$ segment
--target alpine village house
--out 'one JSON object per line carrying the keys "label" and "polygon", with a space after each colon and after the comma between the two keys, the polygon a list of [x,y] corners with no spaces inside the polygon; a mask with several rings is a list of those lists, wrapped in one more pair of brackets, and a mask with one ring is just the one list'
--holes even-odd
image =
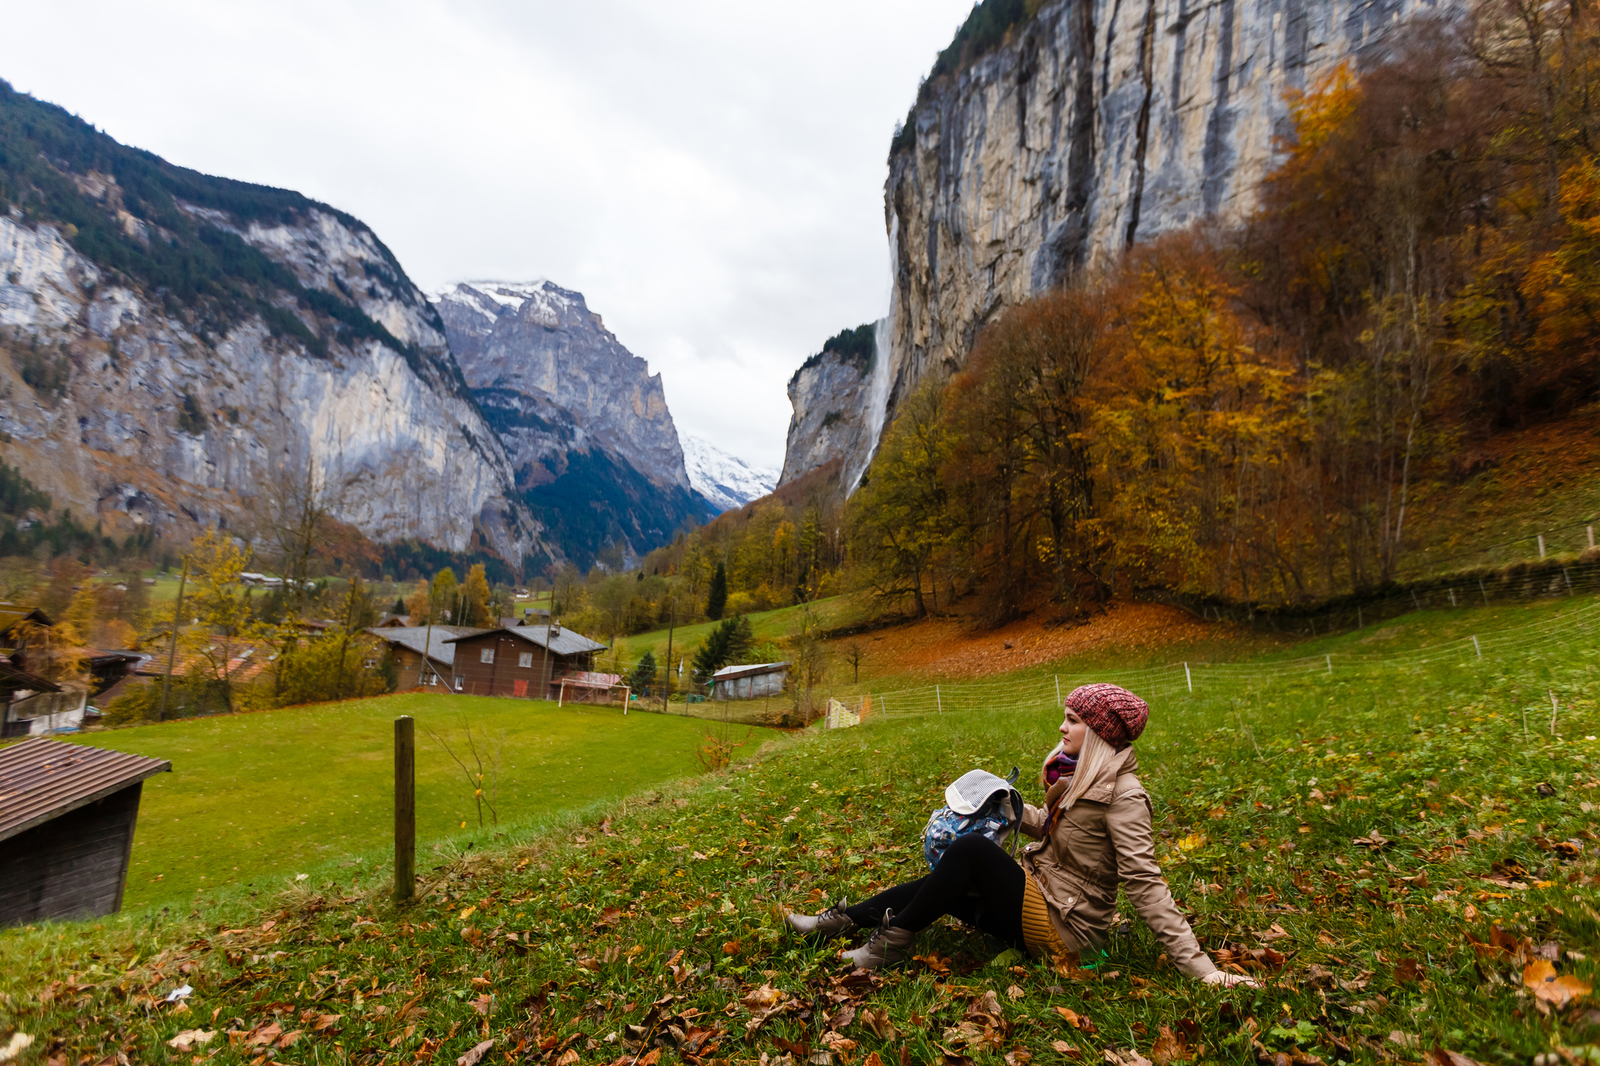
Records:
{"label": "alpine village house", "polygon": [[374,627],[368,631],[388,643],[399,668],[399,688],[431,688],[467,694],[588,702],[607,698],[622,682],[620,676],[593,672],[595,654],[608,647],[555,623],[508,618],[495,628],[448,626]]}

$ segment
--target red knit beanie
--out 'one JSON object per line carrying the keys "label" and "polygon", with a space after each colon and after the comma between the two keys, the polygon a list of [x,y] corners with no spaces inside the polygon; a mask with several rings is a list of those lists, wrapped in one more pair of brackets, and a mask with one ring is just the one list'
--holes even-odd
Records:
{"label": "red knit beanie", "polygon": [[1066,697],[1065,706],[1079,716],[1091,730],[1119,751],[1125,748],[1143,732],[1149,718],[1149,707],[1144,700],[1125,689],[1109,683],[1097,683],[1078,687]]}

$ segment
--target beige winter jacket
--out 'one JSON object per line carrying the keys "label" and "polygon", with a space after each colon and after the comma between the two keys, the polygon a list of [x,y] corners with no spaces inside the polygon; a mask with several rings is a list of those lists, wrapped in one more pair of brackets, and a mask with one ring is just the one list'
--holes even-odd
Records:
{"label": "beige winter jacket", "polygon": [[[1151,801],[1135,774],[1138,762],[1131,746],[1105,765],[1089,788],[1068,811],[1058,817],[1049,839],[1026,845],[1021,864],[1038,882],[1056,929],[1068,947],[1102,945],[1114,913],[1119,885],[1162,945],[1171,961],[1184,973],[1200,978],[1218,968],[1200,947],[1186,919],[1178,911],[1154,854]],[[1026,805],[1020,831],[1037,840],[1042,836],[1049,805],[1067,790],[1070,780],[1061,780],[1046,792],[1046,808]]]}

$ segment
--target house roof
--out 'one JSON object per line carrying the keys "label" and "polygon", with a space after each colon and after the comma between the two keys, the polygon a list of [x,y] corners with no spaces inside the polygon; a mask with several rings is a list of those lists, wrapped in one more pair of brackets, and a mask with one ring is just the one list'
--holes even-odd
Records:
{"label": "house roof", "polygon": [[[257,646],[252,643],[234,640],[228,650],[231,654],[226,666],[227,677],[234,683],[248,682],[259,676],[276,657],[270,645]],[[216,668],[208,654],[179,648],[174,658],[172,672],[174,676],[180,677],[195,673],[209,674]],[[161,677],[167,672],[168,656],[165,652],[149,656],[141,656],[142,661],[135,664],[132,672],[138,676]],[[209,647],[211,651],[221,650],[222,644],[220,640]]]}
{"label": "house roof", "polygon": [[23,689],[36,692],[61,692],[60,686],[23,670],[0,658],[0,691],[9,689],[13,691]]}
{"label": "house roof", "polygon": [[425,653],[428,657],[444,667],[452,667],[455,650],[450,641],[491,631],[483,628],[438,625],[414,627],[397,626],[389,627],[371,627],[368,632],[387,642],[405,647],[420,654]]}
{"label": "house roof", "polygon": [[42,611],[35,607],[4,602],[0,602],[0,635],[9,633],[21,622],[30,621],[46,626],[55,625]]}
{"label": "house roof", "polygon": [[712,675],[713,682],[786,671],[791,664],[787,662],[731,666],[723,668]]}
{"label": "house roof", "polygon": [[157,773],[172,770],[169,761],[42,738],[34,738],[0,751],[0,840],[4,840],[141,781]]}
{"label": "house roof", "polygon": [[450,643],[494,633],[503,633],[525,641],[541,648],[548,647],[553,654],[568,656],[603,650],[608,647],[569,629],[557,629],[552,632],[552,627],[545,625],[502,627],[492,630],[482,630],[466,635],[451,638]]}

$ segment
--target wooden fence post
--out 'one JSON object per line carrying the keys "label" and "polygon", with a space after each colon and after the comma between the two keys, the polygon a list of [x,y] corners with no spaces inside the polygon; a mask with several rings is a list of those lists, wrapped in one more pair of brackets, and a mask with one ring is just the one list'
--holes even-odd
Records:
{"label": "wooden fence post", "polygon": [[400,903],[412,901],[415,891],[415,769],[414,719],[410,716],[400,716],[395,721],[395,748],[394,752],[395,782],[395,900]]}

